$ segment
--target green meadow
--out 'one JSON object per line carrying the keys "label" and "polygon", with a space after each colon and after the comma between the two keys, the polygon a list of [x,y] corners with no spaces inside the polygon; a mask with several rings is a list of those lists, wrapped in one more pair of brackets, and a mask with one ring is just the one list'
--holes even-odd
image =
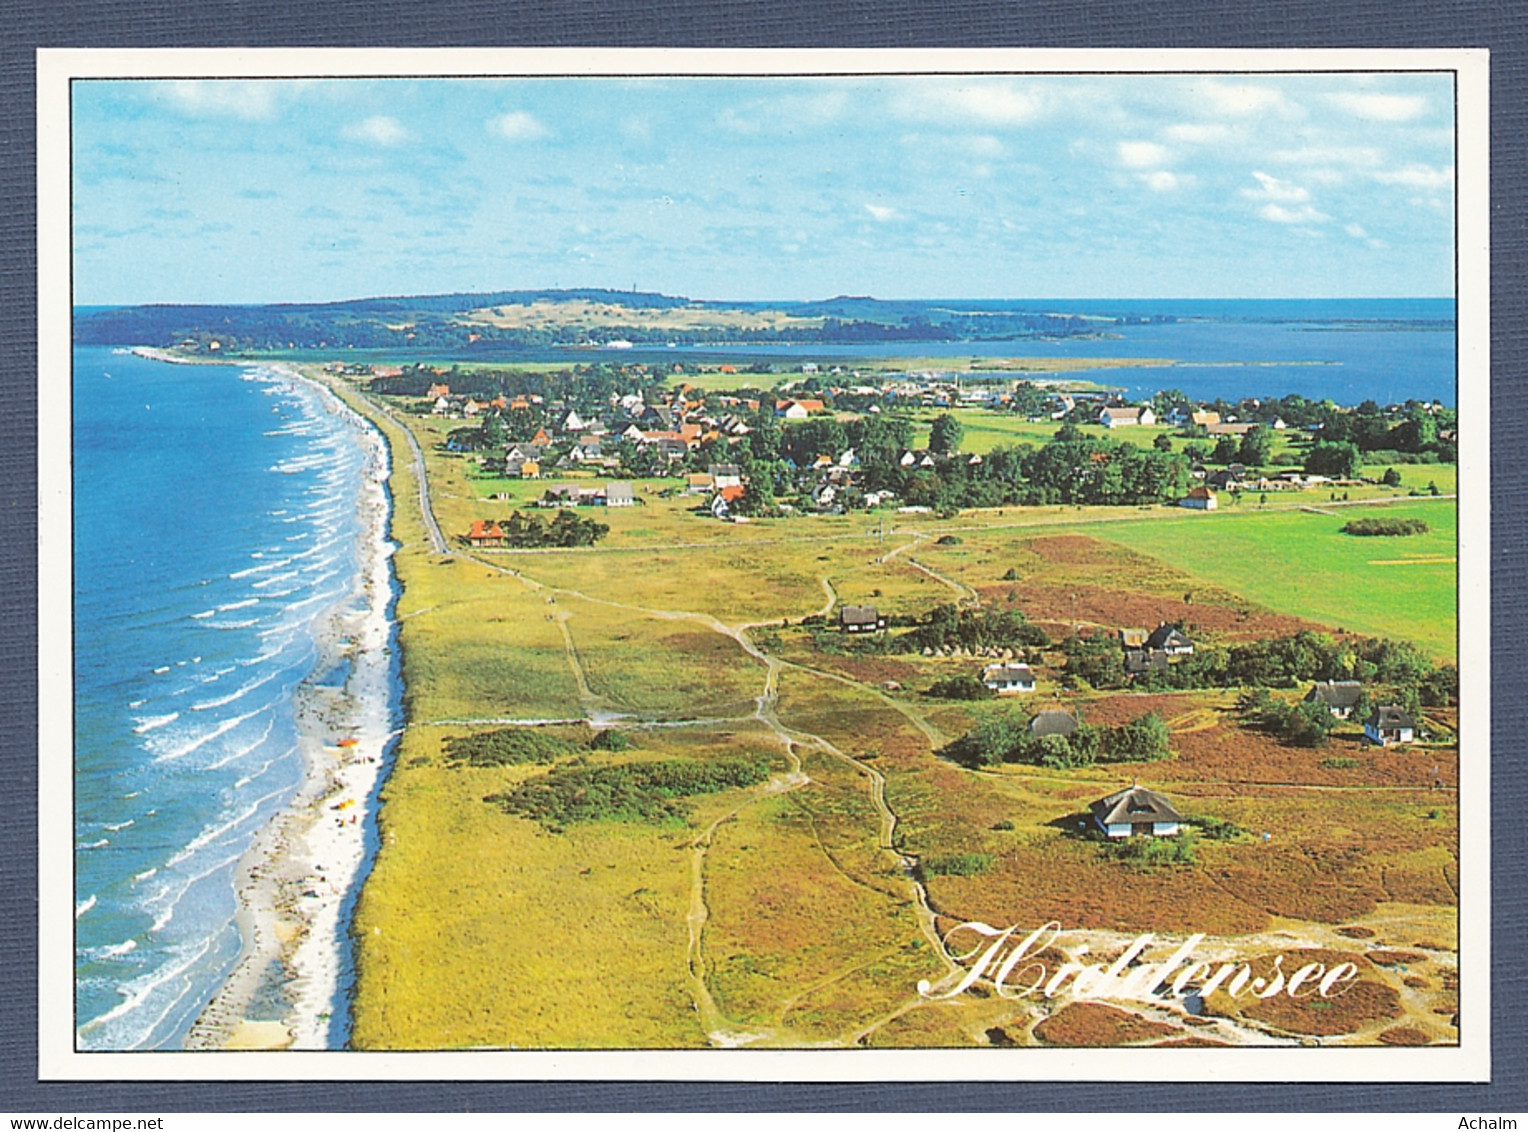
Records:
{"label": "green meadow", "polygon": [[[1457,657],[1457,511],[1452,501],[1408,501],[1370,506],[1344,506],[1326,513],[1250,508],[1148,521],[1089,525],[1088,533],[1150,555],[1272,609],[1361,633],[1411,640],[1441,659]],[[1349,536],[1339,530],[1348,520],[1367,516],[1425,519],[1431,529],[1425,534],[1398,538]]]}

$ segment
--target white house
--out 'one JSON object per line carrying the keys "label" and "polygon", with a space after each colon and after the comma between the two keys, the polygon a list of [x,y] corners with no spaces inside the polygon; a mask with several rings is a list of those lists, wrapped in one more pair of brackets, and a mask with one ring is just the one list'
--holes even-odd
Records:
{"label": "white house", "polygon": [[1320,703],[1326,707],[1335,718],[1346,719],[1351,716],[1362,696],[1362,684],[1358,681],[1326,681],[1315,683],[1305,698],[1305,702]]}
{"label": "white house", "polygon": [[1099,423],[1108,428],[1142,425],[1153,425],[1156,420],[1155,414],[1149,406],[1109,406],[1100,413]]}
{"label": "white house", "polygon": [[1148,649],[1159,650],[1170,656],[1185,656],[1192,655],[1194,651],[1194,643],[1178,629],[1166,623],[1163,623],[1146,638],[1145,645]]}
{"label": "white house", "polygon": [[1132,786],[1093,802],[1089,808],[1095,822],[1111,840],[1136,836],[1171,836],[1178,833],[1184,820],[1166,797],[1154,791],[1138,786]]}
{"label": "white house", "polygon": [[1218,501],[1215,492],[1207,486],[1200,484],[1191,489],[1186,496],[1178,501],[1180,507],[1210,511],[1218,509]]}
{"label": "white house", "polygon": [[1382,705],[1376,707],[1364,725],[1364,734],[1369,741],[1378,745],[1388,745],[1413,742],[1415,735],[1416,724],[1399,705]]}
{"label": "white house", "polygon": [[635,501],[633,487],[631,481],[611,481],[607,484],[606,493],[606,506],[611,507],[628,507],[634,505]]}
{"label": "white house", "polygon": [[985,666],[982,673],[982,681],[985,686],[1001,695],[1016,694],[1035,691],[1035,677],[1029,665],[1021,663],[999,663]]}

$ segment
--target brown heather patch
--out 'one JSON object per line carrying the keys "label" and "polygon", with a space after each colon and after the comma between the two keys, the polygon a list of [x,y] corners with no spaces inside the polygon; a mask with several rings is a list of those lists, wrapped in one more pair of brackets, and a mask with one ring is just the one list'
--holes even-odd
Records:
{"label": "brown heather patch", "polygon": [[894,681],[911,690],[931,681],[931,675],[914,663],[885,657],[871,656],[864,657],[821,655],[812,658],[811,666],[841,673],[851,679],[877,688],[886,681]]}
{"label": "brown heather patch", "polygon": [[1376,933],[1371,929],[1361,926],[1344,926],[1336,929],[1336,934],[1353,939],[1366,939],[1373,938]]}
{"label": "brown heather patch", "polygon": [[1409,975],[1403,979],[1403,984],[1409,988],[1418,989],[1425,989],[1430,985],[1427,979],[1419,976]]}
{"label": "brown heather patch", "polygon": [[[1145,593],[1123,581],[1118,588],[1077,582],[1044,583],[1032,582],[1017,583],[1017,596],[1010,606],[1005,599],[1013,584],[976,587],[984,602],[1017,609],[1058,637],[1067,635],[1075,624],[1111,630],[1122,627],[1152,628],[1163,621],[1183,623],[1190,637],[1201,635],[1232,643],[1290,635],[1303,629],[1331,632],[1332,627],[1295,617],[1273,613],[1245,603],[1229,605],[1214,603],[1197,582],[1184,578],[1176,595]],[[1189,591],[1196,594],[1192,603],[1184,603],[1181,596]]]}
{"label": "brown heather patch", "polygon": [[1034,1035],[1049,1044],[1070,1047],[1093,1047],[1116,1046],[1142,1042],[1148,1039],[1181,1033],[1176,1027],[1159,1022],[1104,1004],[1079,1001],[1066,1006],[1035,1026]]}
{"label": "brown heather patch", "polygon": [[1379,1035],[1379,1041],[1387,1045],[1402,1046],[1420,1046],[1429,1044],[1431,1039],[1422,1031],[1408,1027],[1395,1027],[1386,1030]]}
{"label": "brown heather patch", "polygon": [[1153,1047],[1228,1047],[1231,1043],[1224,1042],[1193,1035],[1186,1037],[1152,1043]]}
{"label": "brown heather patch", "polygon": [[1427,959],[1422,953],[1398,950],[1373,950],[1365,953],[1365,957],[1372,963],[1382,966],[1389,966],[1422,962]]}
{"label": "brown heather patch", "polygon": [[[1219,726],[1199,731],[1186,731],[1174,735],[1171,742],[1177,757],[1170,766],[1173,778],[1202,779],[1253,784],[1291,784],[1337,786],[1412,786],[1424,791],[1432,786],[1434,766],[1446,786],[1457,784],[1457,750],[1384,749],[1365,746],[1357,735],[1334,734],[1323,748],[1303,748],[1284,745],[1270,734],[1235,723],[1233,714],[1226,712]],[[1323,766],[1324,761],[1343,758],[1357,759],[1359,767]],[[1442,810],[1452,809],[1454,794],[1440,792],[1436,805]],[[1179,711],[1188,710],[1187,697],[1178,697]],[[1142,702],[1156,697],[1139,697]]]}
{"label": "brown heather patch", "polygon": [[[1352,1033],[1373,1022],[1403,1017],[1398,991],[1376,980],[1374,969],[1361,954],[1318,948],[1284,951],[1283,970],[1287,976],[1309,963],[1322,963],[1328,971],[1341,963],[1353,963],[1359,973],[1358,980],[1345,985],[1347,989],[1329,999],[1316,994],[1298,1000],[1282,993],[1266,999],[1247,998],[1233,999],[1223,991],[1217,991],[1206,1006],[1213,1013],[1228,1016],[1241,1015],[1291,1033],[1322,1036]],[[1272,955],[1263,955],[1249,961],[1254,977],[1272,978],[1274,970]]]}

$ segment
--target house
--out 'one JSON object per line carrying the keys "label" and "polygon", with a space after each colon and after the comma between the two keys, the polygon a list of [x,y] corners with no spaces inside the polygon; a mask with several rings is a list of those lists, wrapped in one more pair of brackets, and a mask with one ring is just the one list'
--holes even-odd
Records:
{"label": "house", "polygon": [[1170,657],[1192,655],[1194,651],[1194,644],[1180,630],[1164,622],[1146,638],[1146,646],[1150,649],[1161,650]]}
{"label": "house", "polygon": [[872,632],[883,630],[886,626],[885,618],[880,615],[875,607],[870,605],[845,605],[840,608],[839,623],[841,629],[849,633]]}
{"label": "house", "polygon": [[691,473],[686,476],[686,494],[708,494],[717,486],[713,476],[708,473]]}
{"label": "house", "polygon": [[570,410],[562,423],[561,430],[565,433],[578,433],[583,431],[586,427],[586,423],[576,411]]}
{"label": "house", "polygon": [[1340,719],[1346,719],[1351,716],[1362,696],[1362,684],[1358,681],[1326,681],[1315,683],[1305,698],[1306,702],[1324,704],[1333,716]]}
{"label": "house", "polygon": [[982,684],[1001,695],[1031,692],[1035,690],[1035,677],[1029,665],[1021,663],[999,663],[986,666],[982,672]]}
{"label": "house", "polygon": [[1144,647],[1147,635],[1147,630],[1135,628],[1124,628],[1119,631],[1119,636],[1123,647],[1127,649]]}
{"label": "house", "polygon": [[1028,727],[1031,735],[1037,737],[1052,735],[1070,736],[1076,732],[1078,725],[1076,718],[1069,712],[1062,710],[1041,710],[1029,720]]}
{"label": "house", "polygon": [[777,400],[775,408],[776,415],[789,420],[800,420],[805,419],[813,412],[825,412],[825,404],[822,400],[806,399],[800,400]]}
{"label": "house", "polygon": [[533,445],[544,448],[550,446],[552,442],[550,437],[544,429],[539,429],[530,442]]}
{"label": "house", "polygon": [[468,544],[474,548],[497,547],[503,547],[507,545],[506,536],[502,528],[492,521],[478,520],[472,523],[467,538]]}
{"label": "house", "polygon": [[1222,423],[1218,412],[1210,410],[1200,410],[1192,413],[1190,419],[1193,425],[1207,428]]}
{"label": "house", "polygon": [[1218,506],[1218,501],[1214,490],[1207,486],[1201,484],[1191,489],[1186,496],[1178,501],[1179,506],[1187,508],[1208,511],[1216,510]]}
{"label": "house", "polygon": [[1205,481],[1205,486],[1210,489],[1223,490],[1228,490],[1238,486],[1243,482],[1243,476],[1228,468],[1207,474]]}
{"label": "house", "polygon": [[606,489],[606,507],[627,507],[635,505],[634,487],[630,481],[610,481]]}
{"label": "house", "polygon": [[1155,414],[1149,406],[1110,406],[1103,409],[1098,422],[1107,428],[1154,424],[1156,420]]}
{"label": "house", "polygon": [[505,468],[505,474],[507,478],[516,478],[529,479],[540,478],[540,466],[536,461],[527,459],[511,459],[506,461]]}
{"label": "house", "polygon": [[1097,826],[1111,839],[1135,836],[1171,836],[1178,833],[1184,820],[1166,797],[1136,784],[1091,803],[1090,811]]}
{"label": "house", "polygon": [[1377,705],[1364,725],[1364,734],[1369,741],[1378,745],[1413,742],[1417,725],[1399,705]]}
{"label": "house", "polygon": [[1158,649],[1126,649],[1124,656],[1124,667],[1127,675],[1134,676],[1165,671],[1169,666],[1169,656],[1165,651]]}
{"label": "house", "polygon": [[1211,436],[1231,436],[1242,437],[1254,429],[1262,426],[1256,423],[1239,422],[1241,423],[1220,422],[1207,426],[1207,433]]}
{"label": "house", "polygon": [[715,518],[724,519],[728,517],[730,509],[728,503],[721,493],[717,493],[712,498],[708,507]]}
{"label": "house", "polygon": [[710,464],[707,469],[707,474],[712,477],[714,484],[718,489],[741,486],[742,482],[740,468],[734,464]]}
{"label": "house", "polygon": [[[446,384],[431,384],[427,393],[427,399],[436,400],[443,398],[449,398],[451,393],[450,386]],[[374,374],[377,367],[373,367]]]}
{"label": "house", "polygon": [[579,490],[576,485],[568,484],[561,484],[548,488],[539,505],[549,507],[577,506],[579,502]]}

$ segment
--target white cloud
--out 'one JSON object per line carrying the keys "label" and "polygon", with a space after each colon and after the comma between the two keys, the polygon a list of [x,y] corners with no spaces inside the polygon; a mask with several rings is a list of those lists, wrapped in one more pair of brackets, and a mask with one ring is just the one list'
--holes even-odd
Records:
{"label": "white cloud", "polygon": [[1382,183],[1408,186],[1415,188],[1433,189],[1449,187],[1454,183],[1455,171],[1453,165],[1437,168],[1422,164],[1411,164],[1401,169],[1374,173],[1374,178]]}
{"label": "white cloud", "polygon": [[1385,157],[1381,151],[1372,147],[1356,146],[1307,146],[1301,148],[1274,151],[1269,157],[1274,161],[1285,164],[1344,166],[1356,168],[1371,167],[1381,163]]}
{"label": "white cloud", "polygon": [[894,208],[870,203],[866,203],[864,207],[877,222],[886,222],[898,218],[898,211]]}
{"label": "white cloud", "polygon": [[1148,187],[1157,192],[1167,192],[1177,188],[1181,182],[1179,177],[1170,171],[1158,170],[1141,175],[1141,179]]}
{"label": "white cloud", "polygon": [[374,144],[387,147],[397,146],[412,139],[411,133],[394,118],[382,115],[368,118],[361,122],[345,127],[342,134],[349,140]]}
{"label": "white cloud", "polygon": [[1307,203],[1297,208],[1287,208],[1279,204],[1269,203],[1259,210],[1259,215],[1267,220],[1284,224],[1316,224],[1331,219],[1326,215]]}
{"label": "white cloud", "polygon": [[512,111],[488,120],[487,127],[491,133],[511,141],[532,141],[548,136],[549,132],[535,117],[525,111]]}
{"label": "white cloud", "polygon": [[1206,80],[1192,83],[1189,88],[1191,95],[1213,113],[1237,117],[1249,115],[1272,109],[1289,110],[1294,108],[1277,89],[1257,85]]}
{"label": "white cloud", "polygon": [[1259,189],[1243,188],[1240,193],[1246,198],[1278,203],[1300,203],[1310,201],[1309,191],[1293,182],[1281,180],[1259,171],[1253,171],[1252,176],[1261,184]]}
{"label": "white cloud", "polygon": [[1367,232],[1362,226],[1355,223],[1350,223],[1345,226],[1345,231],[1351,236],[1357,239],[1367,239]]}
{"label": "white cloud", "polygon": [[167,83],[163,88],[173,106],[185,114],[200,117],[233,117],[248,121],[265,121],[274,117],[278,108],[278,98],[282,88],[277,83],[239,80],[178,80]]}
{"label": "white cloud", "polygon": [[1233,139],[1234,133],[1229,127],[1216,123],[1179,123],[1163,129],[1163,136],[1172,141],[1194,144],[1219,144]]}
{"label": "white cloud", "polygon": [[1392,122],[1407,121],[1425,114],[1428,109],[1427,100],[1420,96],[1348,92],[1330,94],[1327,101],[1357,118],[1368,120]]}
{"label": "white cloud", "polygon": [[1124,166],[1131,168],[1148,168],[1165,164],[1170,160],[1170,152],[1164,147],[1152,142],[1135,141],[1118,143],[1118,158]]}
{"label": "white cloud", "polygon": [[1028,123],[1040,115],[1043,109],[1042,102],[1035,93],[1011,82],[992,80],[979,83],[951,81],[911,84],[901,90],[890,102],[891,113],[903,118],[981,123],[993,126],[1013,126]]}
{"label": "white cloud", "polygon": [[1001,156],[1005,151],[1001,142],[996,138],[990,135],[978,135],[967,140],[967,147],[973,155],[983,157],[994,157]]}

